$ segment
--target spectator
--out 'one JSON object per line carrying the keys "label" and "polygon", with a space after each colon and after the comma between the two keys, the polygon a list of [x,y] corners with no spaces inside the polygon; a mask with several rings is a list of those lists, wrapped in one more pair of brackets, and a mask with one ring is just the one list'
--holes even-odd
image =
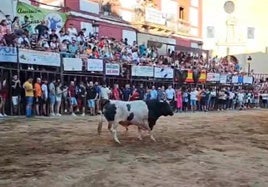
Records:
{"label": "spectator", "polygon": [[41,100],[42,94],[41,83],[41,79],[39,78],[37,78],[36,83],[34,85],[35,101],[35,107],[36,115],[40,116],[41,112],[40,114],[40,105],[42,105],[42,98]]}
{"label": "spectator", "polygon": [[157,99],[157,89],[156,91],[155,86],[152,86],[152,89],[150,91],[150,99],[152,100]]}
{"label": "spectator", "polygon": [[12,100],[13,114],[17,115],[19,114],[18,111],[20,101],[21,97],[21,84],[20,80],[19,80],[17,75],[14,75],[11,83],[11,90]]}
{"label": "spectator", "polygon": [[106,83],[103,83],[102,87],[100,89],[100,96],[101,100],[109,100],[111,92],[109,88],[106,86]]}
{"label": "spectator", "polygon": [[56,88],[55,86],[56,80],[52,80],[50,84],[49,85],[49,95],[50,111],[50,116],[55,116],[54,107],[55,107],[56,97]]}
{"label": "spectator", "polygon": [[3,38],[5,34],[7,34],[8,27],[7,26],[7,21],[6,20],[2,20],[0,23],[0,41],[3,42]]}
{"label": "spectator", "polygon": [[48,100],[48,88],[47,84],[48,86],[48,81],[46,80],[44,80],[42,86],[41,85],[42,95],[42,102],[43,104],[42,109],[43,109],[42,111],[44,116],[48,116],[47,110]]}
{"label": "spectator", "polygon": [[72,115],[72,116],[76,116],[75,112],[74,114],[74,109],[78,104],[76,98],[76,94],[75,83],[76,82],[72,81],[71,80],[70,85],[68,89],[68,93],[70,101],[70,111]]}
{"label": "spectator", "polygon": [[144,94],[145,96],[146,91],[143,86],[143,84],[140,84],[140,87],[135,91],[137,91],[139,96],[139,100],[143,100],[144,98]]}
{"label": "spectator", "polygon": [[165,87],[163,86],[161,87],[159,87],[157,93],[157,98],[159,101],[163,101],[167,99],[166,98]]}
{"label": "spectator", "polygon": [[12,23],[11,16],[9,15],[5,15],[8,29],[11,30],[12,30]]}
{"label": "spectator", "polygon": [[23,32],[23,31],[20,24],[19,17],[18,16],[14,17],[14,18],[12,22],[12,30],[11,28],[12,32],[14,32],[16,36],[21,36]]}
{"label": "spectator", "polygon": [[57,30],[53,29],[51,30],[51,34],[49,34],[49,41],[53,41],[51,40],[56,39],[56,41],[59,41],[59,37],[56,33],[56,31]]}
{"label": "spectator", "polygon": [[18,47],[25,48],[30,48],[30,42],[28,38],[27,38],[25,34],[21,34],[23,35],[19,37],[18,40]]}
{"label": "spectator", "polygon": [[78,50],[78,46],[75,39],[73,39],[72,42],[68,47],[68,51],[74,56],[77,54]]}
{"label": "spectator", "polygon": [[7,32],[3,37],[3,42],[5,46],[11,47],[15,47],[16,43],[16,38],[15,34],[11,32],[12,31],[8,29]]}
{"label": "spectator", "polygon": [[195,112],[197,108],[197,103],[198,97],[197,99],[198,93],[198,92],[196,88],[195,89],[194,87],[190,93],[190,103],[192,112]]}
{"label": "spectator", "polygon": [[178,89],[176,93],[176,109],[177,113],[179,110],[181,113],[182,109],[182,105],[183,103],[182,100],[182,93],[181,89]]}
{"label": "spectator", "polygon": [[41,21],[41,23],[36,26],[35,29],[38,34],[38,40],[42,39],[41,38],[41,36],[45,37],[47,32],[49,31],[49,28],[47,26],[45,21],[43,21],[45,20]]}
{"label": "spectator", "polygon": [[53,39],[49,42],[50,50],[53,52],[59,52],[60,47],[60,43],[59,45],[57,38],[56,40],[56,37],[52,38]]}
{"label": "spectator", "polygon": [[86,88],[83,82],[84,81],[80,81],[80,83],[78,87],[78,93],[77,91],[78,99],[81,103],[82,113],[83,114],[80,116],[85,116],[85,109],[87,101],[86,100],[86,93],[87,95],[86,90]]}
{"label": "spectator", "polygon": [[129,84],[126,84],[125,87],[122,92],[122,100],[125,101],[129,101],[132,94],[132,91]]}
{"label": "spectator", "polygon": [[23,30],[27,32],[28,33],[32,34],[33,33],[32,29],[31,22],[29,19],[29,17],[25,15],[24,17],[24,21],[23,21],[21,26]]}
{"label": "spectator", "polygon": [[120,100],[121,97],[119,96],[121,95],[120,90],[118,84],[114,84],[114,88],[112,90],[112,94],[111,92],[112,96],[112,99],[116,100]]}
{"label": "spectator", "polygon": [[77,34],[78,36],[77,29],[72,25],[74,24],[69,24],[69,26],[70,26],[67,30],[69,34],[72,38],[72,39],[76,38]]}
{"label": "spectator", "polygon": [[32,83],[33,82],[33,78],[30,77],[23,85],[23,87],[25,91],[26,105],[26,117],[28,118],[32,117],[32,108],[34,95],[34,91]]}
{"label": "spectator", "polygon": [[63,89],[63,86],[61,82],[59,80],[56,85],[56,96],[55,94],[56,98],[56,108],[55,106],[56,110],[56,116],[61,116],[60,111],[60,109],[62,101],[63,93],[67,92],[67,89]]}
{"label": "spectator", "polygon": [[95,101],[97,100],[98,96],[98,94],[96,88],[95,89],[92,81],[90,81],[87,85],[86,89],[87,97],[88,108],[90,109],[90,115],[94,116],[96,115],[96,111],[95,108],[96,104]]}

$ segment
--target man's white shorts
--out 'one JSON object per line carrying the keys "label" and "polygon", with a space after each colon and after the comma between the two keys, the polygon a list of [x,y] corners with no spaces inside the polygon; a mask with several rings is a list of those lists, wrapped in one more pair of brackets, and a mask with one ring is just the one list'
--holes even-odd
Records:
{"label": "man's white shorts", "polygon": [[12,96],[12,102],[14,106],[17,106],[19,102],[19,97],[17,96]]}

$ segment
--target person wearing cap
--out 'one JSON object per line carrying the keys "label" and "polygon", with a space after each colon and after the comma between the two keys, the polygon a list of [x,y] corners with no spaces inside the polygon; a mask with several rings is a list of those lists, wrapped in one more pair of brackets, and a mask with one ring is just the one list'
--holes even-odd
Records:
{"label": "person wearing cap", "polygon": [[38,78],[37,77],[36,82],[34,85],[34,88],[35,92],[34,90],[35,103],[35,107],[36,115],[38,115],[39,117],[40,113],[40,106],[42,103],[41,104],[42,98],[41,100],[42,94],[41,84],[41,80],[42,79]]}

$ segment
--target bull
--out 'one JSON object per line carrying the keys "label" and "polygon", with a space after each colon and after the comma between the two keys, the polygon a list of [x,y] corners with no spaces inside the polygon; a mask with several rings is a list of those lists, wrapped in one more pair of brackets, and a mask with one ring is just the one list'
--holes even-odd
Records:
{"label": "bull", "polygon": [[168,102],[164,101],[152,100],[145,101],[141,100],[133,101],[106,100],[103,104],[101,117],[99,122],[98,129],[98,133],[101,134],[102,124],[105,118],[108,122],[108,129],[112,134],[113,138],[116,142],[120,144],[117,134],[117,128],[119,124],[127,128],[130,125],[136,125],[138,128],[139,139],[142,140],[142,135],[141,130],[147,130],[149,134],[151,139],[155,141],[155,139],[152,133],[153,128],[155,125],[157,120],[162,116],[172,116],[173,112]]}

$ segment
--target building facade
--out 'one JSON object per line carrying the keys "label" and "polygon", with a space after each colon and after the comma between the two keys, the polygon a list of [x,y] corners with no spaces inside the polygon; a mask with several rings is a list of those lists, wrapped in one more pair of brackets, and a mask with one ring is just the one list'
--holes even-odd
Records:
{"label": "building facade", "polygon": [[268,30],[268,26],[265,21],[268,19],[268,16],[266,8],[268,5],[268,0],[258,0],[258,2],[249,0],[203,0],[203,30],[204,48],[208,50],[212,50],[214,55],[223,56],[230,54],[234,55],[244,53],[265,52],[267,46],[268,40],[267,34]]}
{"label": "building facade", "polygon": [[69,16],[66,26],[71,23],[78,28],[86,28],[88,32],[97,32],[100,37],[108,36],[119,40],[122,39],[127,38],[130,44],[134,41],[141,43],[151,41],[155,41],[167,44],[163,47],[162,52],[168,48],[174,49],[176,45],[198,48],[202,39],[202,0],[119,0],[63,0],[59,1],[53,0],[38,0],[41,2],[65,7],[65,10]]}

